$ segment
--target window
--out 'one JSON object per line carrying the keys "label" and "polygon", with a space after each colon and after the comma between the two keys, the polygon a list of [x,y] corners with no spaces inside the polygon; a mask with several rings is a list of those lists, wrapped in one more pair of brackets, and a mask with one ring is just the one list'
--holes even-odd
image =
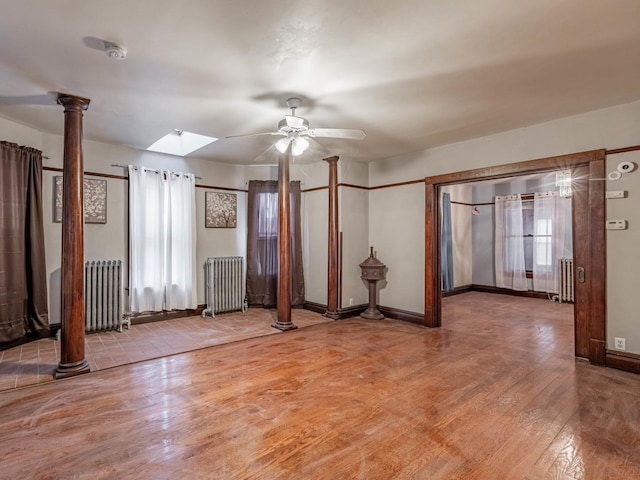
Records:
{"label": "window", "polygon": [[557,271],[555,267],[559,258],[572,258],[571,229],[571,203],[569,198],[562,197],[556,192],[544,192],[531,195],[495,196],[495,252],[496,286],[518,290],[527,290],[526,278],[533,278],[533,290],[557,293]]}
{"label": "window", "polygon": [[534,257],[536,262],[536,267],[551,267],[553,262],[552,255],[553,220],[548,218],[534,220],[534,200],[524,200],[522,213],[523,217],[523,225],[525,268],[528,276],[530,279],[534,268]]}
{"label": "window", "polygon": [[196,245],[194,232],[195,218],[195,180],[193,174],[159,171],[129,165],[129,225],[130,247],[130,308],[132,312],[171,310],[182,310],[196,307],[195,270],[194,266]]}
{"label": "window", "polygon": [[537,219],[535,224],[534,241],[535,254],[534,257],[537,266],[552,266],[552,219]]}
{"label": "window", "polygon": [[277,237],[278,227],[278,216],[277,193],[258,193],[258,208],[259,212],[258,229],[258,235],[260,238],[269,237]]}
{"label": "window", "polygon": [[[248,192],[247,258],[247,294],[249,305],[275,306],[277,301],[277,284],[279,264],[278,259],[278,236],[279,222],[277,182],[273,181],[250,181]],[[291,260],[292,305],[301,305],[304,301],[304,280],[302,266],[302,243],[300,213],[300,182],[293,181],[290,186],[291,230]]]}

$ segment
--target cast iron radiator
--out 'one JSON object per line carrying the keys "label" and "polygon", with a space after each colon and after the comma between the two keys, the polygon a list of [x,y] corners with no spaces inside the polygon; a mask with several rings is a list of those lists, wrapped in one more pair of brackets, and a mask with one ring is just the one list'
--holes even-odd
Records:
{"label": "cast iron radiator", "polygon": [[569,258],[562,258],[557,260],[558,276],[557,274],[558,282],[558,300],[560,303],[567,302],[574,302],[574,290],[573,259]]}
{"label": "cast iron radiator", "polygon": [[129,322],[124,320],[122,309],[123,286],[122,279],[122,260],[109,260],[107,261],[86,261],[85,266],[85,280],[84,293],[85,315],[85,332],[91,332],[113,330],[122,331],[124,322],[129,328]]}
{"label": "cast iron radiator", "polygon": [[240,256],[234,256],[232,257],[212,257],[208,258],[204,266],[205,286],[205,299],[207,307],[202,313],[203,317],[208,315],[214,318],[216,313],[230,312],[239,310],[246,311],[245,294],[245,284],[244,259]]}

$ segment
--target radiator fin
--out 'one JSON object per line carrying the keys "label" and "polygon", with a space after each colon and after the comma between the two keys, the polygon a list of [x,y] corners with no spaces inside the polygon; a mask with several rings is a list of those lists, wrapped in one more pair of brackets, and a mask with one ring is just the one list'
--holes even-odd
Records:
{"label": "radiator fin", "polygon": [[92,332],[114,330],[122,331],[123,324],[122,299],[122,260],[109,260],[107,261],[86,261],[85,266],[85,285],[84,289],[85,309],[85,332]]}
{"label": "radiator fin", "polygon": [[204,266],[205,282],[205,299],[207,307],[202,314],[203,317],[209,315],[214,317],[216,313],[221,313],[241,310],[246,311],[244,280],[245,276],[244,267],[244,259],[240,256],[234,256],[232,257],[212,257],[208,258]]}

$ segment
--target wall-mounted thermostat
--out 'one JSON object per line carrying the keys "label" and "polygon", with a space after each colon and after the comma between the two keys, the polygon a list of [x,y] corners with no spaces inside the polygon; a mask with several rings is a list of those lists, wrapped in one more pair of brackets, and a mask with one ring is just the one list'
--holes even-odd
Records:
{"label": "wall-mounted thermostat", "polygon": [[609,230],[625,230],[627,227],[627,221],[625,220],[607,220],[606,223],[606,229]]}

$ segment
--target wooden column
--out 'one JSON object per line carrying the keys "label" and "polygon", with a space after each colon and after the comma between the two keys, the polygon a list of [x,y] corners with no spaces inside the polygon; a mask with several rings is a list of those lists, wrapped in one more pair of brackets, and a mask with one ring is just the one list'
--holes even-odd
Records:
{"label": "wooden column", "polygon": [[291,239],[289,166],[292,155],[292,147],[290,143],[285,153],[280,155],[278,175],[278,212],[279,218],[278,241],[278,261],[277,306],[277,319],[271,326],[280,330],[290,330],[298,327],[291,322]]}
{"label": "wooden column", "polygon": [[337,182],[338,178],[337,169],[338,155],[324,159],[329,165],[328,211],[328,286],[327,309],[323,315],[333,319],[339,319],[339,307],[338,303],[339,291],[339,273],[338,268],[339,258],[338,245],[339,241],[338,218],[338,191]]}
{"label": "wooden column", "polygon": [[82,123],[83,113],[88,107],[90,100],[70,95],[58,94],[58,103],[64,106],[65,121],[64,126],[63,194],[61,284],[61,324],[60,361],[54,373],[55,378],[62,378],[89,372],[90,368],[85,357],[84,277],[84,219],[83,196],[83,159],[82,140],[83,134]]}

